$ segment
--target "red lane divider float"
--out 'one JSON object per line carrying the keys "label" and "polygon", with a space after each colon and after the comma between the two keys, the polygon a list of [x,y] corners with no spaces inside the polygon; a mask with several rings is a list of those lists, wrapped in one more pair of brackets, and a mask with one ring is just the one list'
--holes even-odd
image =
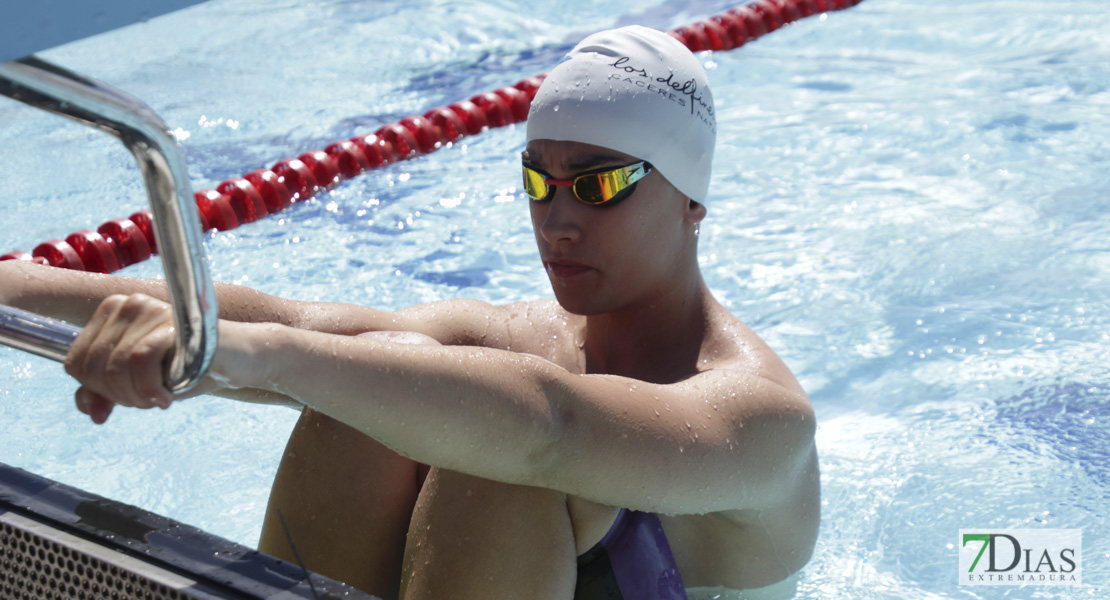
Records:
{"label": "red lane divider float", "polygon": [[[380,127],[377,131],[336,142],[326,147],[276,162],[270,169],[259,169],[219,184],[215,190],[197,190],[195,198],[203,230],[229,230],[283,210],[364,171],[432,152],[467,135],[475,135],[487,129],[526,121],[531,101],[546,74],[540,75],[482,94]],[[61,240],[51,240],[38,245],[30,254],[18,250],[0,256],[0,260],[25,260],[58,267],[106,274],[149,258],[157,249],[149,210],[141,210],[127,218],[112,219],[94,230],[80,230]],[[863,0],[761,0],[668,32],[692,51],[728,51],[805,17],[852,7]]]}

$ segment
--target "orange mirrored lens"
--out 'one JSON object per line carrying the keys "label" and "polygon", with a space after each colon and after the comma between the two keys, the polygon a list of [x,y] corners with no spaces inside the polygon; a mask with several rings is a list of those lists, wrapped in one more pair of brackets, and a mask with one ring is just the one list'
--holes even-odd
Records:
{"label": "orange mirrored lens", "polygon": [[605,172],[582,176],[576,180],[574,189],[576,194],[582,201],[592,204],[600,204],[610,201],[644,174],[641,166],[637,164]]}

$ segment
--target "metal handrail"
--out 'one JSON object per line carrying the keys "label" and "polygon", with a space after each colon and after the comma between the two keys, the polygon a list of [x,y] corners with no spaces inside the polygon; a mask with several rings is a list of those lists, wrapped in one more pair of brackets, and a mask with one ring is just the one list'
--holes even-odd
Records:
{"label": "metal handrail", "polygon": [[[217,309],[215,293],[204,259],[200,222],[189,183],[183,154],[161,119],[141,101],[121,91],[34,57],[0,64],[0,94],[107,132],[119,138],[135,157],[146,184],[158,245],[169,289],[177,334],[175,353],[165,375],[166,388],[176,393],[187,391],[205,375],[215,352],[217,339]],[[0,343],[62,361],[77,331],[72,325],[44,317],[31,319],[9,307],[0,307]]]}
{"label": "metal handrail", "polygon": [[0,305],[0,342],[12,347],[61,362],[64,360],[69,348],[82,329],[66,322],[53,319],[4,305]]}

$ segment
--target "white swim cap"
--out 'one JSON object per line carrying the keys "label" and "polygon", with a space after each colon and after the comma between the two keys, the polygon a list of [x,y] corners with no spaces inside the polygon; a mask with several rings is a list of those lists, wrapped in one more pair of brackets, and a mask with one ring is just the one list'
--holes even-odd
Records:
{"label": "white swim cap", "polygon": [[618,151],[649,162],[677,189],[694,200],[704,202],[708,192],[716,130],[714,106],[706,73],[698,60],[685,46],[667,34],[640,26],[630,26],[591,35],[578,44],[547,76],[532,101],[527,124],[527,141],[539,139],[582,142]]}

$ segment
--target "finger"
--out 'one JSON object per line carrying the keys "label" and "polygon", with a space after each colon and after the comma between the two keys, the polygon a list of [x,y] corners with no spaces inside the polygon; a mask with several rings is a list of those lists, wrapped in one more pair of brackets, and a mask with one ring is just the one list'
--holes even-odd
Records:
{"label": "finger", "polygon": [[154,398],[164,405],[170,395],[161,386],[161,364],[164,354],[172,351],[172,334],[166,335],[172,324],[172,314],[165,303],[143,295],[113,296],[104,300],[67,356],[67,371],[93,392],[116,403],[148,409],[155,405]]}
{"label": "finger", "polygon": [[67,372],[98,393],[112,398],[118,402],[128,403],[125,395],[118,393],[118,369],[112,369],[112,363],[121,359],[126,353],[129,332],[132,336],[144,330],[140,327],[141,308],[149,298],[139,295],[128,296],[114,295],[104,299],[68,353],[66,363]]}
{"label": "finger", "polygon": [[154,327],[134,343],[133,349],[128,359],[128,365],[131,387],[136,395],[136,401],[143,401],[146,405],[140,407],[145,408],[156,406],[164,409],[168,408],[173,399],[173,395],[165,386],[165,366],[171,357],[174,349],[174,329],[164,325],[160,327]]}
{"label": "finger", "polygon": [[114,407],[114,404],[101,396],[82,386],[77,391],[75,395],[76,404],[79,411],[90,416],[95,424],[100,425],[106,422]]}
{"label": "finger", "polygon": [[102,354],[102,349],[97,342],[106,323],[117,313],[126,297],[119,295],[113,295],[104,299],[97,308],[92,317],[72,343],[64,362],[65,369],[68,374],[79,380],[87,373],[97,370],[95,364],[101,364],[106,355]]}
{"label": "finger", "polygon": [[119,336],[117,346],[113,349],[105,366],[106,374],[106,383],[110,384],[114,399],[122,403],[140,408],[167,407],[172,398],[171,394],[164,386],[164,363],[172,353],[174,346],[174,338],[171,313],[168,304],[143,296],[130,297],[121,309],[120,316],[126,319],[126,326],[113,334]]}

